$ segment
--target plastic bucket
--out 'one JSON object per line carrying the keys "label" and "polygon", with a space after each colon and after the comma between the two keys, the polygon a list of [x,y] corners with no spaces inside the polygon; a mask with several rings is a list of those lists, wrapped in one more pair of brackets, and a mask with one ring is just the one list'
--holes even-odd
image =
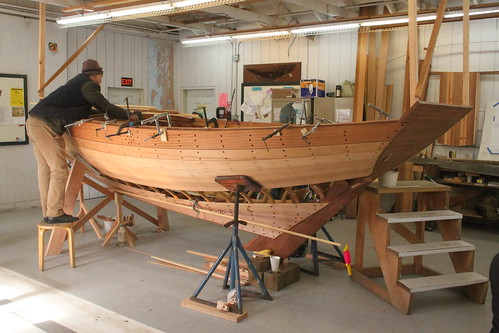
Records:
{"label": "plastic bucket", "polygon": [[382,186],[387,187],[394,187],[397,185],[397,181],[399,172],[397,171],[388,171],[380,177],[380,182]]}

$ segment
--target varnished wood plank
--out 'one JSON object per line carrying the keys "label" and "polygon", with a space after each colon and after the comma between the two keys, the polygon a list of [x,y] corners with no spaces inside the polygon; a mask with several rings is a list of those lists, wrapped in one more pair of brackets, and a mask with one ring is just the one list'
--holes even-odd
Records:
{"label": "varnished wood plank", "polygon": [[[365,105],[374,104],[374,106],[376,102],[375,100],[377,88],[376,84],[378,75],[377,68],[376,43],[376,38],[377,32],[369,32],[368,35],[368,55],[367,74],[366,97],[366,101]],[[366,107],[365,112],[365,120],[375,120],[376,112],[373,108]]]}
{"label": "varnished wood plank", "polygon": [[363,120],[364,112],[364,106],[366,87],[367,61],[367,56],[368,34],[359,32],[358,34],[357,49],[356,71],[355,78],[356,85],[354,94],[354,107],[353,122],[360,122]]}
{"label": "varnished wood plank", "polygon": [[[461,146],[473,145],[475,143],[476,121],[476,108],[478,95],[479,73],[475,72],[470,73],[469,98],[469,105],[473,107],[473,110],[465,118],[455,125],[440,138],[439,137],[438,142],[446,145]],[[444,103],[449,103],[459,105],[463,104],[463,89],[464,73],[440,73],[440,91],[439,100]]]}
{"label": "varnished wood plank", "polygon": [[439,6],[436,18],[432,28],[432,33],[429,41],[424,60],[421,67],[418,84],[416,90],[416,98],[424,100],[424,91],[426,87],[428,80],[430,72],[430,66],[434,50],[436,45],[437,39],[444,16],[447,3],[447,0],[441,0]]}
{"label": "varnished wood plank", "polygon": [[389,40],[390,32],[384,30],[381,34],[381,38],[379,52],[377,73],[376,90],[375,105],[383,110],[388,113],[386,110],[386,89],[385,82],[386,74],[387,58],[388,54]]}

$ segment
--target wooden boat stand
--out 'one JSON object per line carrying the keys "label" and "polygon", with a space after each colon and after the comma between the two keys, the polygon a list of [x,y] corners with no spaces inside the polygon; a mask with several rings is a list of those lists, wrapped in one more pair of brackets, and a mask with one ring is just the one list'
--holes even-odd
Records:
{"label": "wooden boat stand", "polygon": [[[82,228],[87,222],[92,220],[95,215],[109,203],[114,200],[117,202],[117,211],[121,210],[121,205],[125,207],[157,226],[159,231],[166,231],[170,228],[165,208],[156,207],[157,219],[137,207],[128,201],[122,198],[122,194],[111,190],[99,184],[86,176],[87,174],[91,176],[96,172],[80,158],[76,157],[73,161],[70,172],[66,189],[66,193],[64,211],[69,214],[73,212],[77,199],[79,193],[80,195],[80,207],[79,220],[72,225],[73,232],[75,232]],[[67,230],[59,228],[53,230],[49,240],[45,254],[47,256],[61,254],[64,242],[67,237]],[[82,187],[85,183],[106,196],[96,206],[89,210],[84,203]],[[119,224],[115,231],[113,228],[104,236],[103,246],[106,246],[114,233],[119,228]],[[96,221],[92,226],[99,239],[100,231]],[[115,195],[119,194],[116,201]]]}
{"label": "wooden boat stand", "polygon": [[[239,260],[238,251],[240,251],[250,270],[261,288],[261,293],[244,290],[244,296],[255,296],[267,300],[272,300],[272,298],[264,285],[250,259],[246,253],[243,247],[238,234],[238,225],[246,222],[238,220],[239,206],[239,191],[259,191],[260,185],[250,178],[245,176],[221,176],[214,179],[235,194],[234,207],[234,220],[224,224],[224,227],[232,226],[232,235],[229,242],[192,296],[182,302],[183,306],[196,310],[208,313],[230,320],[238,322],[247,316],[247,313],[243,313],[242,304],[242,292],[240,284],[239,265]],[[229,250],[230,250],[228,263],[223,283],[223,289],[236,290],[237,294],[236,298],[237,304],[237,309],[230,310],[234,313],[223,316],[223,311],[212,309],[216,311],[220,313],[208,311],[207,307],[215,308],[216,304],[198,298],[198,296],[210,278]],[[230,274],[230,287],[227,283],[229,279]]]}

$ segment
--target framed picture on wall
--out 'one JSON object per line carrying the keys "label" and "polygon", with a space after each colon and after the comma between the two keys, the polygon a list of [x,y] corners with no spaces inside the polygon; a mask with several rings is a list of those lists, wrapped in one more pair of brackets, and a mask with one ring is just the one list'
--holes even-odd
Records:
{"label": "framed picture on wall", "polygon": [[26,132],[27,106],[27,75],[5,74],[0,74],[0,145],[5,145],[28,144],[28,137]]}

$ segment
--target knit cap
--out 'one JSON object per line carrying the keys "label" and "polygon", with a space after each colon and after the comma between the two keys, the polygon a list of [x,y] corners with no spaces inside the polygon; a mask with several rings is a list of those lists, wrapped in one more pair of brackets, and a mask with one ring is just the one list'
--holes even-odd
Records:
{"label": "knit cap", "polygon": [[90,75],[103,74],[103,70],[101,66],[99,65],[97,61],[92,59],[87,59],[89,60],[84,61],[82,67],[82,73],[86,75]]}

